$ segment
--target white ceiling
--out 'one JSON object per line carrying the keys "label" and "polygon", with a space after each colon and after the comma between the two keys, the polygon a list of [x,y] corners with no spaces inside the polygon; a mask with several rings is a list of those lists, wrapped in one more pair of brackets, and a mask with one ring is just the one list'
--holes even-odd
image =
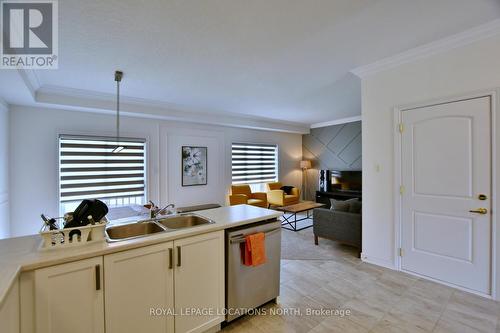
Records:
{"label": "white ceiling", "polygon": [[[485,23],[500,17],[500,0],[197,0],[106,0],[59,0],[59,70],[36,70],[40,90],[74,89],[110,94],[116,92],[112,74],[116,68],[124,71],[122,94],[131,98],[166,103],[174,108],[206,113],[214,112],[232,115],[248,115],[305,124],[322,122],[360,115],[360,82],[349,70]],[[0,94],[10,103],[22,104],[28,94],[23,95],[7,84],[7,73],[0,73]]]}

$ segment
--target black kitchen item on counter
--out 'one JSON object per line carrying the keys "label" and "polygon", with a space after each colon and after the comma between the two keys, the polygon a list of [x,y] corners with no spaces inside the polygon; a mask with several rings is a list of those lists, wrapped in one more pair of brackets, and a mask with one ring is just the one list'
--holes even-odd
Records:
{"label": "black kitchen item on counter", "polygon": [[69,228],[83,226],[89,224],[89,219],[87,218],[91,215],[94,221],[99,221],[109,212],[107,205],[101,201],[96,199],[84,199],[76,209],[73,214],[73,219],[67,223],[66,222],[65,228]]}
{"label": "black kitchen item on counter", "polygon": [[57,230],[59,229],[57,225],[56,220],[53,218],[48,219],[44,214],[41,214],[41,217],[44,222],[48,227],[49,225],[49,230]]}
{"label": "black kitchen item on counter", "polygon": [[65,228],[77,227],[79,226],[86,225],[88,220],[83,218],[87,216],[86,214],[85,216],[85,212],[87,212],[92,204],[93,200],[89,199],[85,199],[80,203],[73,213],[73,219],[67,223],[66,222]]}

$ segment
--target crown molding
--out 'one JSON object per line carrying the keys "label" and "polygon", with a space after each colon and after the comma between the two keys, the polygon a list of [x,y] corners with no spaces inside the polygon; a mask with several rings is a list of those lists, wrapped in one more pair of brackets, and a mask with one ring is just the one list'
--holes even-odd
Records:
{"label": "crown molding", "polygon": [[25,85],[34,100],[35,100],[37,90],[40,89],[40,82],[37,75],[35,71],[31,69],[17,69],[17,70]]}
{"label": "crown molding", "polygon": [[[176,121],[232,127],[301,134],[309,133],[309,126],[304,124],[276,120],[267,118],[218,112],[214,110],[195,110],[164,102],[123,96],[121,100],[121,115],[131,117],[162,120]],[[35,102],[46,107],[55,107],[61,109],[106,114],[114,114],[116,106],[116,96],[112,94],[53,86],[42,86],[35,92]]]}
{"label": "crown molding", "polygon": [[319,128],[324,127],[341,124],[349,123],[359,121],[363,120],[362,119],[361,115],[357,116],[349,117],[330,121],[317,123],[313,124],[310,125],[311,128]]}
{"label": "crown molding", "polygon": [[350,71],[362,79],[380,72],[411,62],[463,46],[491,37],[500,33],[500,18],[487,23],[465,31],[421,46],[412,49],[367,65],[361,66]]}

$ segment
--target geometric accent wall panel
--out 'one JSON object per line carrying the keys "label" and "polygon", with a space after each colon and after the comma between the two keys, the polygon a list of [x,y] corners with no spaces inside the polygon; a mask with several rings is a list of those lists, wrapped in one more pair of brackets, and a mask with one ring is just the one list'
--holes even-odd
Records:
{"label": "geometric accent wall panel", "polygon": [[303,158],[312,161],[313,169],[307,172],[307,182],[306,197],[310,200],[314,199],[314,194],[318,187],[318,177],[317,170],[323,169],[347,171],[352,170],[359,171],[362,167],[362,150],[361,121],[311,129],[311,133],[303,136]]}

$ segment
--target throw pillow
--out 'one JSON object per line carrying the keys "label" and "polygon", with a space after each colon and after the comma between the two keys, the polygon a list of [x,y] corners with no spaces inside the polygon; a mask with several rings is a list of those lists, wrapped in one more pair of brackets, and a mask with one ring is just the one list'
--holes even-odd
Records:
{"label": "throw pillow", "polygon": [[348,212],[350,208],[350,203],[344,201],[332,199],[330,199],[331,205],[330,209],[332,210],[344,212]]}
{"label": "throw pillow", "polygon": [[293,194],[291,193],[293,188],[295,187],[291,186],[281,186],[283,187],[279,188],[285,192],[285,194],[289,195]]}
{"label": "throw pillow", "polygon": [[349,210],[350,213],[359,214],[361,214],[362,209],[362,205],[361,201],[357,200],[352,202],[351,202]]}

